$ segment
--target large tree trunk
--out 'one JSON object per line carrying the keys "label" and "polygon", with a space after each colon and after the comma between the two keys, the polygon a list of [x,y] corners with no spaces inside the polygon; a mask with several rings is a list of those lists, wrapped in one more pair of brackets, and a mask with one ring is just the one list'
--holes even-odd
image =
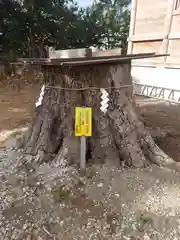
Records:
{"label": "large tree trunk", "polygon": [[[173,160],[166,155],[154,142],[149,133],[145,130],[144,126],[139,120],[131,104],[132,87],[122,87],[125,85],[131,85],[132,81],[129,64],[100,64],[89,66],[61,67],[46,66],[44,73],[46,89],[42,104],[36,109],[37,113],[24,145],[24,149],[25,153],[31,154],[35,160],[41,162],[45,161],[62,162],[70,164],[79,163],[79,152],[80,147],[79,138],[74,136],[75,107],[80,106],[92,107],[93,113],[93,135],[87,139],[87,161],[94,163],[103,163],[110,162],[111,164],[136,167],[144,167],[151,163],[162,165],[168,165],[173,163]],[[108,110],[105,114],[100,110],[101,95],[100,88],[107,88],[110,100]],[[87,87],[95,87],[98,89],[92,89]],[[77,90],[80,88],[86,88],[83,90]]]}

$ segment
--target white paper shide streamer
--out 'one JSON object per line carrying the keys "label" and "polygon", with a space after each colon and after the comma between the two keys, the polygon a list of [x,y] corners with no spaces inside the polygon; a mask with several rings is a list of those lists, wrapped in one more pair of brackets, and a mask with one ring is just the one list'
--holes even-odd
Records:
{"label": "white paper shide streamer", "polygon": [[101,89],[102,96],[101,97],[102,101],[101,102],[101,106],[100,110],[104,113],[108,112],[107,111],[109,99],[108,96],[109,96],[108,92],[104,89]]}
{"label": "white paper shide streamer", "polygon": [[45,91],[45,85],[43,85],[41,89],[40,95],[38,100],[35,105],[36,105],[37,108],[39,106],[42,105],[42,103]]}

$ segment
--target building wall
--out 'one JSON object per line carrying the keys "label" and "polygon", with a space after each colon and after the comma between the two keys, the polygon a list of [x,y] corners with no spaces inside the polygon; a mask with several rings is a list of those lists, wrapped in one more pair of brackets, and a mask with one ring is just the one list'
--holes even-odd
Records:
{"label": "building wall", "polygon": [[[131,35],[129,39],[129,44],[128,53],[138,53],[153,52],[165,54],[170,54],[170,56],[158,58],[141,60],[140,62],[136,60],[132,63],[135,65],[144,65],[155,66],[159,66],[177,67],[178,64],[180,68],[180,5],[176,10],[175,8],[176,2],[180,0],[153,0],[149,1],[145,0],[133,0],[134,4],[135,15],[134,18],[131,16],[131,30]],[[133,21],[134,23],[134,28],[133,25]]]}
{"label": "building wall", "polygon": [[[163,98],[169,100],[169,96],[173,94],[173,101],[180,101],[180,0],[132,0],[131,22],[129,39],[128,52],[129,54],[154,52],[164,54],[171,54],[168,56],[157,58],[152,58],[132,61],[132,75],[136,92],[147,96],[154,91],[154,96],[160,96],[163,88],[164,92]],[[174,8],[177,4],[178,8]],[[155,86],[155,91],[153,90]]]}
{"label": "building wall", "polygon": [[167,4],[167,0],[150,0],[152,1],[144,0],[138,0],[137,3],[136,21],[135,30],[135,34],[141,41],[141,37],[143,34],[143,38],[145,35],[148,41],[150,36],[163,34],[163,29],[164,21],[166,14]]}
{"label": "building wall", "polygon": [[167,57],[167,63],[172,63],[172,65],[177,65],[177,62],[180,68],[180,6],[176,11],[175,9],[173,13],[171,29],[169,37],[169,43],[168,52],[170,55],[171,56]]}
{"label": "building wall", "polygon": [[131,74],[133,78],[134,84],[134,93],[150,97],[161,98],[169,101],[176,102],[180,103],[180,69],[172,68],[150,67],[142,67],[134,66],[136,67],[132,67],[132,71]]}

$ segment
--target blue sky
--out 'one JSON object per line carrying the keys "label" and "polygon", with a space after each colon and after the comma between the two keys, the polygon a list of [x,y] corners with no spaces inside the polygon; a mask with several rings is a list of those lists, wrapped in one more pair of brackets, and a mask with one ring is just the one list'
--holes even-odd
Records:
{"label": "blue sky", "polygon": [[78,1],[78,3],[81,7],[85,7],[91,5],[93,2],[93,0],[76,0],[77,3]]}

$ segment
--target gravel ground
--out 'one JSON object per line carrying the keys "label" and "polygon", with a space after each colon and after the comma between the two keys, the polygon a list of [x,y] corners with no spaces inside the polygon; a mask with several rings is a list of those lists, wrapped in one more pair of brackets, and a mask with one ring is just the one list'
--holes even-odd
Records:
{"label": "gravel ground", "polygon": [[62,164],[35,166],[27,165],[19,170],[19,160],[10,160],[5,153],[6,161],[1,161],[0,166],[0,239],[5,240],[18,240],[22,239],[27,240],[81,240],[79,239],[88,240],[126,240],[130,239],[159,240],[173,240],[180,239],[180,174],[166,169],[161,169],[155,166],[147,169],[118,169],[111,166],[95,166],[88,168],[86,177],[80,177],[78,171],[73,167],[69,168]]}
{"label": "gravel ground", "polygon": [[[77,169],[73,167],[70,168],[61,163],[52,165],[32,166],[28,163],[26,167],[20,168],[20,160],[19,153],[11,150],[11,146],[15,144],[14,138],[10,138],[6,144],[8,151],[0,150],[0,240],[94,240],[162,240],[180,240],[180,174],[167,169],[161,169],[155,166],[145,169],[118,169],[111,166],[94,166],[87,169],[86,177],[80,177]],[[178,148],[174,148],[171,152],[168,145],[172,146],[170,141],[173,137],[177,147],[180,142],[179,137],[179,125],[177,119],[180,118],[178,106],[172,106],[165,104],[160,104],[156,101],[142,101],[138,98],[138,102],[141,106],[141,112],[144,118],[145,123],[161,146],[167,151],[178,159],[180,151]]]}

